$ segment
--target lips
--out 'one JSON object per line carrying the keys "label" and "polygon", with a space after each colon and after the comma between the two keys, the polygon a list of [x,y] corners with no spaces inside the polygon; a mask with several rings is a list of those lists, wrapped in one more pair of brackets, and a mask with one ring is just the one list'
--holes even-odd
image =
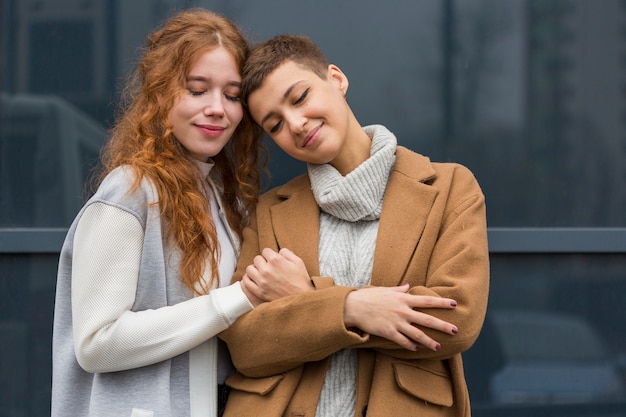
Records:
{"label": "lips", "polygon": [[226,128],[221,126],[213,125],[196,125],[197,128],[206,136],[212,137],[216,137],[222,134],[222,133]]}
{"label": "lips", "polygon": [[307,134],[303,143],[301,147],[305,148],[315,143],[319,136],[319,132],[322,126],[323,125],[319,125],[313,129]]}

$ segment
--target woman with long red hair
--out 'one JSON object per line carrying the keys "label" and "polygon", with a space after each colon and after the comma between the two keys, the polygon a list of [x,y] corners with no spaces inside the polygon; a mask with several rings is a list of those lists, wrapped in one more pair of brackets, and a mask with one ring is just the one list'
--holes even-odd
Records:
{"label": "woman with long red hair", "polygon": [[175,15],[148,37],[144,54],[129,85],[109,142],[103,148],[96,190],[77,215],[68,232],[59,261],[53,343],[52,416],[178,417],[218,415],[222,383],[231,372],[230,359],[215,336],[257,305],[295,290],[276,285],[263,288],[247,279],[231,285],[247,215],[258,199],[260,171],[259,151],[261,134],[240,103],[241,70],[249,51],[247,40],[228,19],[206,10],[191,9]]}

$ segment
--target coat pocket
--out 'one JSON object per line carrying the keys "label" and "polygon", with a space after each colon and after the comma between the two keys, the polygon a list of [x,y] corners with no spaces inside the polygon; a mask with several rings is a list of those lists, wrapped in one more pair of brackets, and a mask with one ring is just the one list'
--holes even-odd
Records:
{"label": "coat pocket", "polygon": [[237,373],[226,380],[226,385],[230,386],[231,388],[245,392],[261,395],[266,395],[272,391],[284,378],[284,374],[277,375],[261,378],[248,378],[239,373]]}
{"label": "coat pocket", "polygon": [[396,382],[400,389],[408,394],[426,401],[430,403],[442,406],[449,407],[453,406],[453,387],[449,372],[443,362],[439,361],[425,361],[418,363],[396,362],[393,363],[394,374]]}
{"label": "coat pocket", "polygon": [[284,374],[277,375],[259,378],[248,378],[239,373],[232,376],[226,380],[226,384],[233,389],[230,393],[225,412],[224,417],[258,416],[259,417],[279,417],[283,415],[292,397],[300,379],[302,372],[302,366]]}

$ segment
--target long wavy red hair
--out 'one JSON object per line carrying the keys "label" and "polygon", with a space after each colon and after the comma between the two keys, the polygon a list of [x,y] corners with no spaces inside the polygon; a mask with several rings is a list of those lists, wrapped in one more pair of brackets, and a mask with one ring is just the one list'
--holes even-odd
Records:
{"label": "long wavy red hair", "polygon": [[[166,220],[168,239],[181,248],[180,272],[183,283],[196,294],[206,293],[218,279],[219,243],[208,203],[198,184],[201,179],[199,168],[173,134],[168,114],[179,94],[184,90],[186,77],[194,60],[203,53],[219,46],[226,48],[233,55],[240,71],[249,53],[249,44],[238,28],[226,18],[204,9],[190,9],[174,15],[148,37],[143,56],[134,74],[124,90],[123,99],[110,139],[101,152],[101,169],[96,179],[98,184],[112,170],[122,165],[130,165],[136,174],[135,190],[145,176],[153,183],[158,193],[161,213]],[[257,202],[260,184],[261,170],[266,161],[260,157],[262,131],[244,110],[244,116],[233,136],[224,149],[213,158],[215,165],[211,173],[223,189],[222,196],[228,221],[232,229],[241,237],[248,213]],[[210,282],[204,283],[202,278],[208,259],[211,269]]]}

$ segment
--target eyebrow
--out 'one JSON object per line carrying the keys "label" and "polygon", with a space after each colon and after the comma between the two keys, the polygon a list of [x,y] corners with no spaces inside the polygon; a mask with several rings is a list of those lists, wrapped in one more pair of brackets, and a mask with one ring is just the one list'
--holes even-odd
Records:
{"label": "eyebrow", "polygon": [[[295,87],[299,84],[303,82],[304,82],[304,80],[300,80],[295,82],[285,90],[285,91],[280,102],[281,104],[285,102]],[[265,123],[265,122],[275,114],[274,112],[270,112],[263,118],[260,124],[262,127]]]}
{"label": "eyebrow", "polygon": [[[186,82],[197,81],[208,83],[212,81],[211,79],[203,76],[198,76],[190,75],[186,78]],[[233,81],[228,81],[227,85],[233,85],[231,86],[241,87],[241,82],[239,81]]]}

